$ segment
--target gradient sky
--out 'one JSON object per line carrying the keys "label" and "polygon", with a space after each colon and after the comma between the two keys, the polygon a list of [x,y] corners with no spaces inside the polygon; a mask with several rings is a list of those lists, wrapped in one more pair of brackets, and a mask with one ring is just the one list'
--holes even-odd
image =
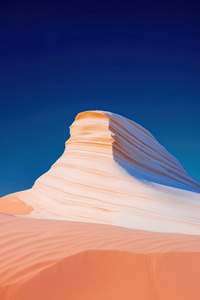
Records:
{"label": "gradient sky", "polygon": [[48,170],[64,151],[64,144],[69,136],[69,127],[79,111],[100,109],[118,113],[133,120],[148,129],[168,151],[175,155],[191,176],[200,182],[200,32],[199,8],[190,1],[132,1],[131,5],[124,1],[119,2],[103,1],[42,1],[4,1],[0,8],[0,140],[0,196],[25,189],[30,188],[38,177]]}

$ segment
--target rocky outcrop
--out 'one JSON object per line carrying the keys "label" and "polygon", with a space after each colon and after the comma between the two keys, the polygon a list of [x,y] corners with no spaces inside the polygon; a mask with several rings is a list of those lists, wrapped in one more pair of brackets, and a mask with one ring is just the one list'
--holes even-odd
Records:
{"label": "rocky outcrop", "polygon": [[[31,209],[27,209],[30,217],[38,218],[59,219],[84,222],[101,223],[151,231],[200,234],[200,185],[190,177],[175,157],[170,154],[148,131],[139,125],[119,115],[101,111],[89,111],[78,114],[70,129],[70,138],[66,143],[65,151],[48,172],[41,176],[35,183],[32,189],[8,196],[10,201],[19,201]],[[7,201],[5,197],[1,201]],[[0,202],[0,212],[2,211]]]}

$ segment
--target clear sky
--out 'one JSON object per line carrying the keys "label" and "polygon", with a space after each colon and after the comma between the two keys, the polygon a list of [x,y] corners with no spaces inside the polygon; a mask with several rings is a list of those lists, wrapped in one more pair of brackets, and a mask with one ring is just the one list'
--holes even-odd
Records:
{"label": "clear sky", "polygon": [[198,3],[173,0],[175,1],[114,1],[42,1],[4,1],[0,8],[0,150],[0,196],[31,187],[36,179],[50,168],[64,150],[64,144],[69,136],[69,127],[79,111],[98,109],[115,112],[131,119],[148,129],[168,151],[175,155],[191,176],[200,182],[200,35],[200,23]]}

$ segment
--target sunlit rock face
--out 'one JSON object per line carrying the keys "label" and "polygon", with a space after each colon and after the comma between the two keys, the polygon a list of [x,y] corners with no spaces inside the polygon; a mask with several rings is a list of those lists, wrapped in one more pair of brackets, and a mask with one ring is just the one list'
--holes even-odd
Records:
{"label": "sunlit rock face", "polygon": [[151,231],[196,234],[200,235],[200,185],[188,175],[177,159],[173,156],[145,129],[139,125],[119,115],[101,111],[89,111],[78,114],[70,129],[70,138],[66,143],[65,151],[48,172],[41,176],[35,183],[32,189],[4,197],[0,201],[0,212],[8,213],[13,203],[20,200],[21,210],[14,213],[10,210],[10,214],[20,214],[27,213],[29,217],[38,218],[59,219],[84,222],[101,223]]}

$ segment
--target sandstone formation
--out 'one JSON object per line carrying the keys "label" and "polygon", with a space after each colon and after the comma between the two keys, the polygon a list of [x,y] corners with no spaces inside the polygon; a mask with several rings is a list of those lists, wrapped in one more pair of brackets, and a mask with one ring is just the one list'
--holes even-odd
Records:
{"label": "sandstone formation", "polygon": [[114,300],[200,300],[200,184],[190,177],[178,161],[143,127],[119,115],[101,111],[89,111],[78,114],[70,129],[70,135],[63,154],[48,171],[37,180],[31,189],[8,195],[0,199],[0,300],[101,300],[105,299]]}

